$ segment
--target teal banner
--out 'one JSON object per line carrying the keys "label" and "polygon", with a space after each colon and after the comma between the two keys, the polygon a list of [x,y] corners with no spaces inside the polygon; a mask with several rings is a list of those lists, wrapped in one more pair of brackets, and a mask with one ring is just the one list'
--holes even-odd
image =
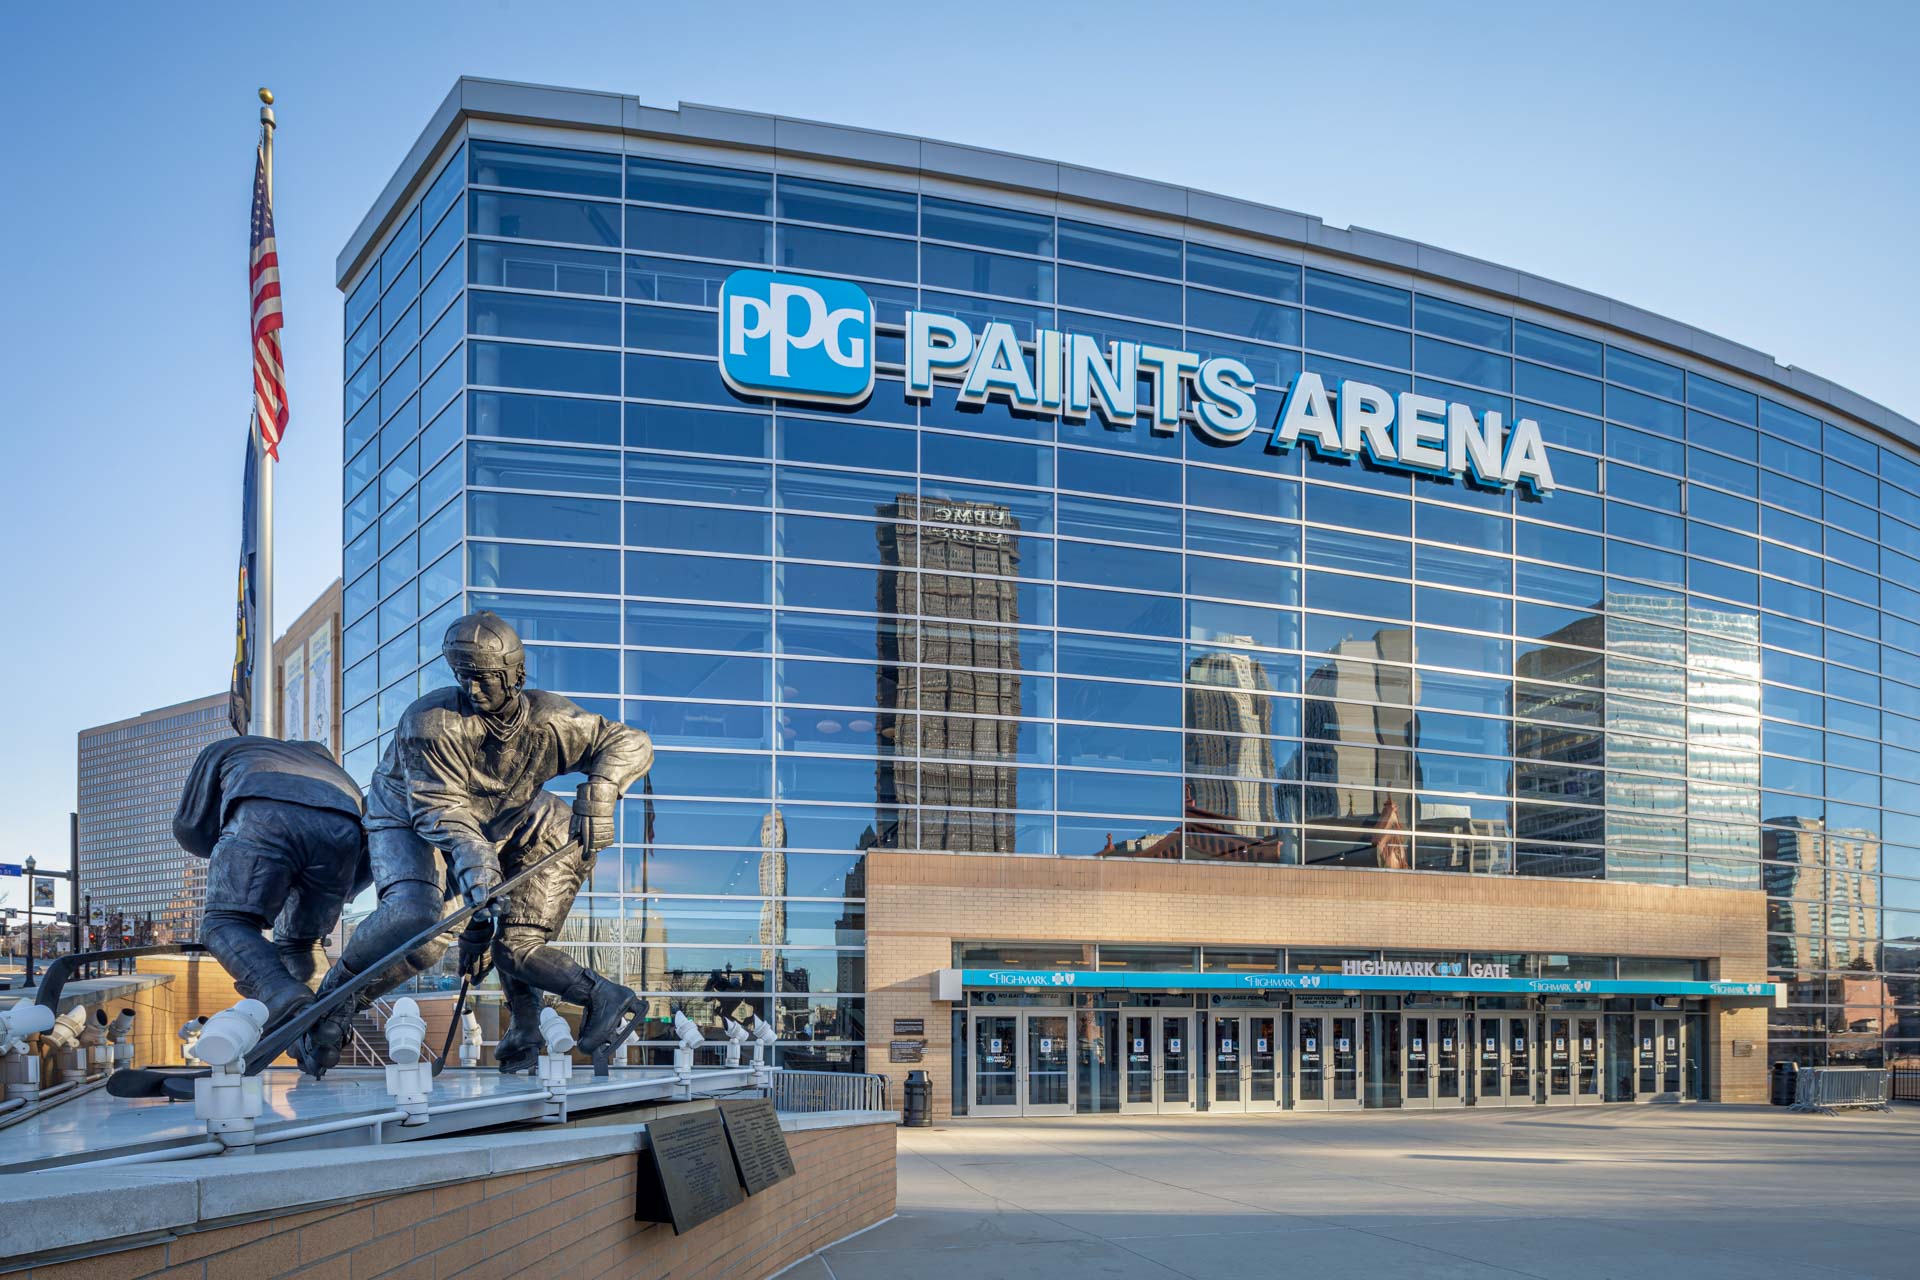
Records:
{"label": "teal banner", "polygon": [[1497,994],[1720,997],[1773,1001],[1777,985],[1769,982],[1381,976],[1280,973],[1225,973],[979,969],[961,970],[962,984],[968,988],[1069,989],[1103,990],[1124,989],[1227,992],[1299,991],[1306,992],[1414,992],[1438,994]]}

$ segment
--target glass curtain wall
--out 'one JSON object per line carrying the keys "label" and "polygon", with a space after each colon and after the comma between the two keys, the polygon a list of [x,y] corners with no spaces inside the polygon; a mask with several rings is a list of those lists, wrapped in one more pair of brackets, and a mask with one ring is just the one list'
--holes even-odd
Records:
{"label": "glass curtain wall", "polygon": [[[777,1021],[791,1065],[862,1063],[863,857],[870,849],[1190,859],[1629,881],[1765,891],[1774,977],[1793,993],[1774,1017],[1774,1056],[1874,1062],[1920,1044],[1920,592],[1920,466],[1904,454],[1676,363],[1493,311],[1271,256],[996,204],[730,167],[475,139],[463,143],[348,291],[345,356],[345,725],[349,767],[364,780],[405,704],[445,679],[436,641],[460,610],[495,608],[527,639],[532,682],[648,730],[660,751],[651,799],[629,799],[618,856],[604,856],[568,934],[611,974],[707,1021],[751,1010]],[[1234,356],[1257,373],[1264,421],[1302,368],[1540,421],[1561,489],[1548,499],[1265,447],[961,407],[949,387],[918,408],[901,393],[899,322],[910,308]],[[857,279],[876,303],[880,378],[868,403],[841,412],[736,397],[714,365],[718,287],[733,269],[768,266]]]}

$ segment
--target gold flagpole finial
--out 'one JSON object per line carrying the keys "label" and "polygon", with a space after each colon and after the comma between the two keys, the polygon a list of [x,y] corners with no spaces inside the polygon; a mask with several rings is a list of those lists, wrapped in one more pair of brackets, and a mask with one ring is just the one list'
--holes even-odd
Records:
{"label": "gold flagpole finial", "polygon": [[271,106],[274,100],[274,95],[270,88],[264,87],[258,89],[258,95],[261,101],[264,105]]}

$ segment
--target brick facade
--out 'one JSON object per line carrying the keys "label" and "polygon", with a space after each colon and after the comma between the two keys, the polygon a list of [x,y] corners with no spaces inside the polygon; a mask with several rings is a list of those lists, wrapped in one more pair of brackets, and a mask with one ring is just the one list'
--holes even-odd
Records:
{"label": "brick facade", "polygon": [[[867,871],[869,1069],[890,1074],[898,1091],[912,1066],[887,1063],[887,1042],[894,1017],[924,1018],[935,1116],[951,1115],[951,1006],[931,1000],[930,974],[953,963],[952,943],[959,940],[1276,945],[1568,953],[1706,958],[1716,979],[1766,980],[1764,897],[1754,892],[1569,880],[1135,860],[1055,859],[872,852]],[[1748,1007],[1723,1010],[1711,1019],[1710,1073],[1715,1101],[1764,1101],[1766,1094],[1766,1011]],[[1751,1057],[1732,1056],[1736,1038],[1758,1047]]]}
{"label": "brick facade", "polygon": [[176,1231],[123,1248],[9,1273],[27,1280],[367,1280],[503,1280],[524,1276],[563,1280],[620,1277],[626,1280],[739,1280],[767,1276],[817,1250],[892,1215],[895,1202],[895,1128],[880,1122],[788,1134],[797,1174],[679,1237],[668,1226],[633,1221],[636,1156],[605,1158],[337,1203],[330,1206]]}

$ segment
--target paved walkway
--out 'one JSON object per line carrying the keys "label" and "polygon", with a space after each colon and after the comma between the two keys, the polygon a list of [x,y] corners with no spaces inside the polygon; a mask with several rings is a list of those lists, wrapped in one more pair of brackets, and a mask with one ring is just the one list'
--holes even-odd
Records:
{"label": "paved walkway", "polygon": [[1534,1277],[1544,1280],[1784,1280],[1920,1276],[1920,1108],[1824,1119],[1760,1107],[1646,1107],[1535,1111],[1251,1117],[1123,1118],[956,1122],[931,1130],[900,1129],[899,1216],[788,1271],[786,1280],[1070,1280],[1078,1278],[1388,1277],[1427,1280]]}

